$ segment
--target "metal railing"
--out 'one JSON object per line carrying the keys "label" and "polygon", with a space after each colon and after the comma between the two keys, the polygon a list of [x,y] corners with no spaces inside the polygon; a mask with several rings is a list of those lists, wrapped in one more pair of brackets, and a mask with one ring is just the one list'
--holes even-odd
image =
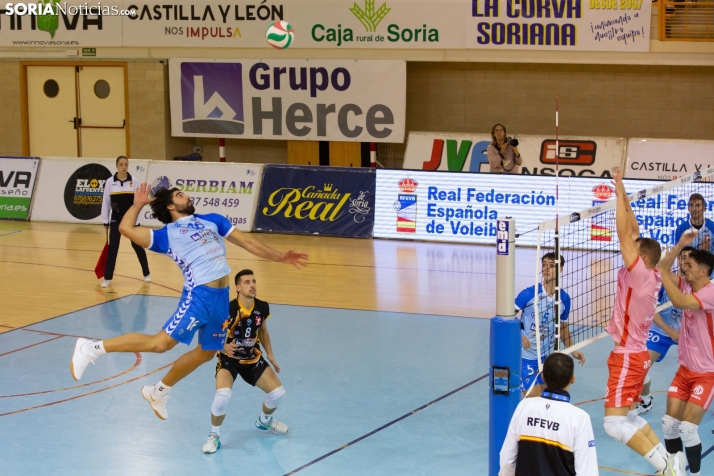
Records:
{"label": "metal railing", "polygon": [[658,36],[660,41],[714,41],[714,1],[678,0],[660,0],[652,6],[658,6],[659,12],[659,32]]}

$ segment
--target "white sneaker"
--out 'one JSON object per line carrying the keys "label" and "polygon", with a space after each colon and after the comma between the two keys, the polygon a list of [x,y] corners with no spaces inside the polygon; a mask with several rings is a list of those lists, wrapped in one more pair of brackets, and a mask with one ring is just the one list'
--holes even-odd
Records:
{"label": "white sneaker", "polygon": [[151,283],[152,281],[151,275],[149,274],[144,277],[144,282],[147,283]]}
{"label": "white sneaker", "polygon": [[202,452],[206,454],[212,454],[216,452],[220,448],[221,444],[220,440],[220,436],[215,433],[211,432],[209,434],[207,442],[202,446]]}
{"label": "white sneaker", "polygon": [[74,380],[79,381],[88,365],[96,360],[97,356],[88,349],[86,344],[93,342],[90,339],[80,338],[76,341],[74,352],[70,364],[70,370]]}
{"label": "white sneaker", "polygon": [[106,288],[110,286],[111,284],[111,280],[108,280],[104,279],[101,285],[102,288]]}
{"label": "white sneaker", "polygon": [[157,417],[163,420],[168,420],[168,413],[166,407],[166,401],[168,397],[160,398],[155,397],[153,393],[154,385],[150,386],[143,386],[141,389],[141,393],[144,399],[148,401]]}
{"label": "white sneaker", "polygon": [[686,476],[686,464],[683,458],[683,452],[679,452],[675,454],[669,454],[667,458],[667,468],[662,472],[657,474],[668,476]]}
{"label": "white sneaker", "polygon": [[644,403],[642,399],[637,402],[637,405],[636,410],[638,414],[643,414],[649,412],[652,408],[652,406],[654,398],[650,396],[650,400],[648,404]]}
{"label": "white sneaker", "polygon": [[271,420],[269,423],[265,424],[261,422],[260,417],[257,418],[255,425],[257,429],[264,431],[271,431],[277,434],[286,434],[288,431],[288,426],[281,422],[275,420],[271,418]]}

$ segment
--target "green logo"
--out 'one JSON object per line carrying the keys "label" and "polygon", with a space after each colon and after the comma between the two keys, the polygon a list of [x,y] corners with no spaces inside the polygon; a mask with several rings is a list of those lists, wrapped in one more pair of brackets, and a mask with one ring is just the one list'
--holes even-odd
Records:
{"label": "green logo", "polygon": [[363,24],[367,32],[376,32],[376,29],[379,23],[384,19],[391,9],[386,7],[386,3],[382,4],[376,12],[374,9],[374,0],[365,0],[365,5],[363,9],[355,3],[353,7],[348,10]]}
{"label": "green logo", "polygon": [[59,0],[39,0],[38,5],[42,14],[38,15],[37,20],[38,29],[50,33],[52,39],[54,38],[56,30],[58,29],[59,23],[59,8],[56,6],[59,4]]}

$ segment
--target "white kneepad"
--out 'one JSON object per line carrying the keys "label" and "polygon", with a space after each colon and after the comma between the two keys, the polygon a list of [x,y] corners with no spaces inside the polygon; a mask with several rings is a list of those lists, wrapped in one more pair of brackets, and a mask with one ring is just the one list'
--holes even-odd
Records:
{"label": "white kneepad", "polygon": [[697,445],[701,443],[698,433],[698,425],[686,421],[682,421],[679,426],[679,434],[685,447],[692,447]]}
{"label": "white kneepad", "polygon": [[627,421],[632,424],[640,430],[644,428],[649,423],[645,420],[639,416],[637,410],[630,410],[627,415]]}
{"label": "white kneepad", "polygon": [[222,389],[217,389],[214,398],[211,409],[212,414],[216,416],[222,416],[226,414],[228,404],[230,399],[232,395],[232,389],[228,388],[220,388]]}
{"label": "white kneepad", "polygon": [[627,416],[606,416],[604,426],[606,433],[617,441],[621,442],[626,444],[634,435],[637,432],[638,428],[627,420]]}
{"label": "white kneepad", "polygon": [[675,439],[680,438],[679,428],[682,422],[674,418],[669,415],[665,414],[662,418],[662,427],[665,440],[671,440]]}
{"label": "white kneepad", "polygon": [[264,403],[266,407],[272,409],[277,408],[281,404],[285,397],[286,392],[282,386],[279,387],[267,394]]}

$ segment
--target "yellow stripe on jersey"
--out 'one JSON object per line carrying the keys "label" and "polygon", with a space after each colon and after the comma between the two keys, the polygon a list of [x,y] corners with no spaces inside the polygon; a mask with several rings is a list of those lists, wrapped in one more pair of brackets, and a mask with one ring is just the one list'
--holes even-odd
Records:
{"label": "yellow stripe on jersey", "polygon": [[568,446],[556,441],[538,437],[523,435],[518,439],[521,441],[528,441],[546,444],[547,445],[556,446],[564,450],[571,452],[574,450]]}

